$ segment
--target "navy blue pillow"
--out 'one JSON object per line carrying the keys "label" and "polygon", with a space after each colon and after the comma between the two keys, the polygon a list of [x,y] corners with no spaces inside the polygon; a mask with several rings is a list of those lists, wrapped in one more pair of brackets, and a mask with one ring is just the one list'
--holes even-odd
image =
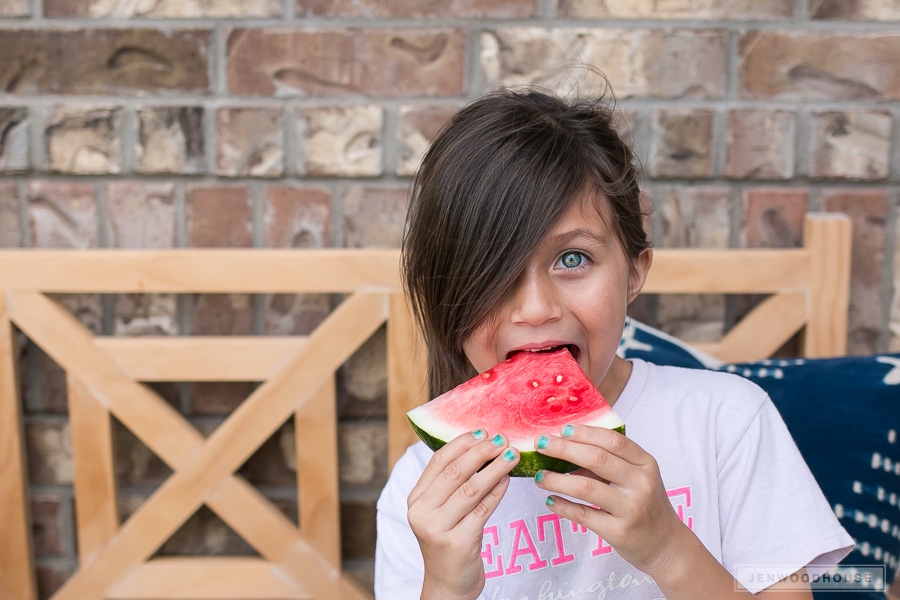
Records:
{"label": "navy blue pillow", "polygon": [[[843,526],[856,541],[856,549],[843,561],[842,565],[885,566],[887,586],[892,581],[900,560],[900,354],[813,359],[768,360],[751,363],[726,364],[690,348],[671,336],[638,322],[630,321],[620,342],[619,355],[628,358],[636,357],[658,364],[714,369],[736,373],[755,382],[767,391],[784,419],[800,450]],[[883,592],[855,592],[817,592],[815,596],[835,600],[846,595],[847,599],[884,598]]]}

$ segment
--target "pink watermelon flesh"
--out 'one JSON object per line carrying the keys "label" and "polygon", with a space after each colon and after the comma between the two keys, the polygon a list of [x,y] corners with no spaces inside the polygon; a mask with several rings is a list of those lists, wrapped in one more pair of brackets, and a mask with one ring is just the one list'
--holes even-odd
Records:
{"label": "pink watermelon flesh", "polygon": [[521,458],[511,476],[530,476],[542,469],[565,472],[577,469],[576,465],[537,453],[534,447],[534,438],[541,433],[558,434],[565,424],[584,424],[614,429],[624,433],[624,424],[565,348],[551,352],[521,352],[426,403],[408,412],[407,416],[418,436],[432,449],[436,450],[459,435],[482,428],[494,435],[500,433],[508,437],[511,445],[519,450]]}

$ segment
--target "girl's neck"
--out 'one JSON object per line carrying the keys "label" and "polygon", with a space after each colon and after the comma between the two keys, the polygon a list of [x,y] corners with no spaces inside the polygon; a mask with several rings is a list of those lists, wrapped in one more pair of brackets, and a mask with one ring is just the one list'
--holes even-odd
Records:
{"label": "girl's neck", "polygon": [[598,387],[599,390],[610,405],[614,405],[627,383],[632,371],[632,364],[628,361],[616,356],[613,361],[605,377]]}

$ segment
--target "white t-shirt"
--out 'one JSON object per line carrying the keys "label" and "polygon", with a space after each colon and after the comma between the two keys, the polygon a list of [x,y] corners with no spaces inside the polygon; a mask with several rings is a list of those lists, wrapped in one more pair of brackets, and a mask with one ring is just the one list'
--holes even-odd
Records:
{"label": "white t-shirt", "polygon": [[[657,460],[665,488],[679,517],[691,528],[711,553],[753,594],[805,566],[815,576],[841,560],[853,548],[853,540],[839,524],[766,392],[751,382],[726,373],[658,366],[634,359],[632,374],[614,408],[626,423],[626,434]],[[538,488],[530,478],[512,478],[508,491],[483,530],[482,555],[487,578],[482,600],[553,600],[654,599],[664,597],[652,579],[626,562],[597,534],[551,514],[545,505],[546,492]],[[433,453],[422,443],[412,446],[397,463],[378,502],[375,590],[377,600],[419,599],[424,568],[419,547],[406,519],[407,497]]]}

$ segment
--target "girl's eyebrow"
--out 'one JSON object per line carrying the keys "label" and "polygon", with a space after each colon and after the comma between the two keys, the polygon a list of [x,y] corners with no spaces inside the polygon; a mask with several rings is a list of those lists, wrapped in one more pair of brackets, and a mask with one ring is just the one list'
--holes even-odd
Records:
{"label": "girl's eyebrow", "polygon": [[578,228],[570,230],[555,235],[551,238],[555,245],[566,245],[585,239],[591,242],[596,243],[604,247],[608,245],[608,236],[604,233],[597,232],[586,228]]}

